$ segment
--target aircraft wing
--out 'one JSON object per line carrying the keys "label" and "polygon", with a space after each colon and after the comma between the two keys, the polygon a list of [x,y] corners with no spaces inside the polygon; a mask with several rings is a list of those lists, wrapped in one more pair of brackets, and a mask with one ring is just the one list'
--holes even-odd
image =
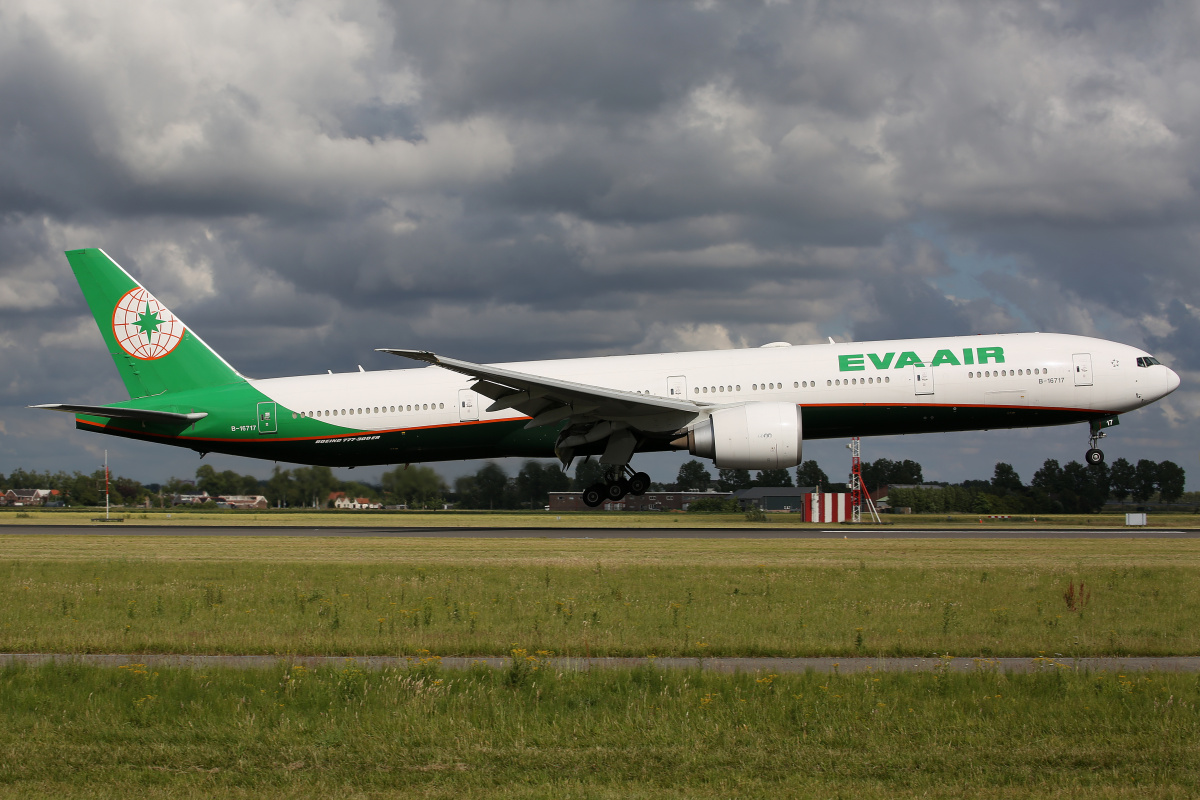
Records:
{"label": "aircraft wing", "polygon": [[642,394],[530,374],[495,366],[478,364],[440,356],[428,351],[393,349],[378,349],[385,352],[434,365],[469,376],[475,380],[474,391],[493,400],[487,411],[514,409],[530,417],[526,427],[531,428],[570,420],[571,425],[608,422],[646,432],[670,433],[681,428],[697,416],[705,405],[687,400]]}
{"label": "aircraft wing", "polygon": [[117,419],[132,419],[146,422],[165,423],[190,424],[208,416],[207,412],[179,413],[131,408],[68,404],[41,404],[28,407]]}

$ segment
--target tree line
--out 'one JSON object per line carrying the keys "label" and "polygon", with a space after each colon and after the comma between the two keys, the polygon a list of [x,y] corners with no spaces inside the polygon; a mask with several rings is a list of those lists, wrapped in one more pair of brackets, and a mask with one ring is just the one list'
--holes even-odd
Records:
{"label": "tree line", "polygon": [[893,507],[908,507],[915,513],[1035,514],[1040,513],[1097,513],[1107,501],[1145,503],[1154,500],[1166,503],[1177,502],[1184,494],[1186,474],[1183,468],[1171,461],[1154,462],[1143,458],[1134,464],[1120,457],[1111,464],[1085,465],[1072,460],[1062,467],[1056,459],[1047,459],[1028,484],[1024,484],[1011,464],[997,463],[991,480],[967,480],[957,484],[943,484],[936,488],[890,489],[887,502]]}
{"label": "tree line", "polygon": [[[164,483],[143,484],[131,478],[109,474],[109,501],[116,505],[144,505],[148,500],[152,506],[170,506],[176,496],[206,493],[213,498],[234,495],[264,496],[271,506],[321,508],[328,507],[331,493],[342,492],[349,496],[392,505],[406,505],[410,508],[442,508],[448,493],[446,482],[432,469],[425,467],[399,467],[384,473],[379,484],[339,480],[328,467],[275,468],[270,478],[263,479],[231,470],[218,471],[210,465],[200,465],[193,481],[173,477]],[[53,502],[68,506],[103,506],[105,501],[105,478],[103,468],[90,473],[40,472],[17,468],[7,475],[0,473],[0,493],[9,489],[51,489],[60,492]]]}
{"label": "tree line", "polygon": [[[209,496],[263,495],[272,507],[327,508],[331,492],[345,492],[349,497],[417,509],[438,509],[448,505],[466,509],[541,509],[552,492],[579,491],[602,478],[603,468],[594,458],[578,463],[571,478],[557,463],[529,460],[511,477],[497,463],[488,462],[474,473],[457,478],[452,489],[434,469],[421,466],[397,467],[382,474],[379,484],[339,480],[328,467],[274,468],[271,477],[263,479],[201,464],[192,481],[172,477],[164,484],[146,484],[121,476],[110,477],[111,502],[118,505],[170,505],[173,496],[206,492]],[[1086,465],[1073,461],[1063,465],[1049,458],[1026,486],[1009,463],[996,463],[992,479],[937,484],[938,488],[890,488],[888,500],[893,507],[909,507],[916,513],[1095,513],[1110,499],[1144,504],[1150,501],[1175,502],[1184,496],[1185,469],[1170,461],[1155,462],[1143,459],[1134,464],[1120,457],[1110,464]],[[818,487],[823,491],[847,491],[846,482],[833,482],[814,460],[805,461],[793,471],[782,469],[756,471],[720,468],[714,476],[703,462],[693,459],[682,464],[673,483],[652,483],[651,491],[735,491],[757,487]],[[18,468],[7,475],[0,473],[0,491],[21,488],[58,489],[58,500],[68,506],[95,506],[104,504],[104,472],[35,472]],[[924,484],[922,465],[914,461],[882,459],[863,463],[863,483],[877,497],[884,486]]]}

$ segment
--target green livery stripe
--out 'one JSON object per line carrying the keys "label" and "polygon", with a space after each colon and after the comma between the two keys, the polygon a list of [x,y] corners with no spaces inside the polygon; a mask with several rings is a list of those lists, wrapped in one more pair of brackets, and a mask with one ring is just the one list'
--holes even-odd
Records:
{"label": "green livery stripe", "polygon": [[65,252],[68,260],[124,384],[133,399],[245,381],[240,375],[104,252],[96,247]]}
{"label": "green livery stripe", "polygon": [[414,463],[451,460],[507,457],[550,458],[558,432],[557,425],[525,431],[525,420],[475,421],[401,430],[341,432],[337,435],[318,438],[274,438],[267,435],[243,438],[202,438],[165,430],[158,426],[119,425],[110,420],[79,416],[76,421],[78,428],[130,438],[185,447],[204,453],[217,452],[256,458],[326,466],[363,466],[377,464]]}

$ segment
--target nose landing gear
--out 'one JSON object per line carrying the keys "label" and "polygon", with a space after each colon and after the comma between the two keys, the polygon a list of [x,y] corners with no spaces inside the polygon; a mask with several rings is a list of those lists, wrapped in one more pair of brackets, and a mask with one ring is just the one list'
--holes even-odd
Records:
{"label": "nose landing gear", "polygon": [[1114,417],[1110,419],[1094,419],[1090,421],[1090,446],[1085,455],[1085,461],[1090,465],[1100,464],[1104,462],[1104,453],[1097,446],[1100,440],[1106,438],[1106,434],[1102,429],[1107,421],[1108,424],[1116,424]]}
{"label": "nose landing gear", "polygon": [[611,469],[602,480],[587,487],[582,494],[583,504],[593,508],[598,506],[606,500],[613,502],[621,501],[628,493],[639,497],[648,490],[650,485],[650,476],[644,472],[634,472],[631,466],[627,465]]}

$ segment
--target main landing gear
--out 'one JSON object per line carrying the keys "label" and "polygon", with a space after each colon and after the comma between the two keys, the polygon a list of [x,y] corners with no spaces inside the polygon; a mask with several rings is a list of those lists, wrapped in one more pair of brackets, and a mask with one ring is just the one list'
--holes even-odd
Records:
{"label": "main landing gear", "polygon": [[619,501],[629,494],[637,496],[643,495],[650,487],[650,476],[644,472],[636,472],[628,465],[611,469],[603,480],[587,487],[581,495],[585,505],[594,508],[606,501],[614,502]]}

